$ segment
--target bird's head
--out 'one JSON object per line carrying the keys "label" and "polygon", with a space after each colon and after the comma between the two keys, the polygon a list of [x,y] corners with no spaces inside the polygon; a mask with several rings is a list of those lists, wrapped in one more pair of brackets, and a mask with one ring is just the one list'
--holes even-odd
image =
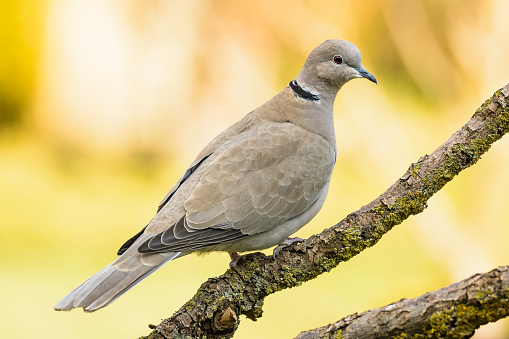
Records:
{"label": "bird's head", "polygon": [[361,54],[357,47],[350,42],[342,40],[332,39],[324,42],[314,49],[310,54],[306,60],[302,70],[297,77],[297,82],[307,86],[312,84],[316,84],[316,90],[320,92],[328,89],[336,92],[347,82],[356,78],[365,78],[377,84],[376,78],[363,67]]}

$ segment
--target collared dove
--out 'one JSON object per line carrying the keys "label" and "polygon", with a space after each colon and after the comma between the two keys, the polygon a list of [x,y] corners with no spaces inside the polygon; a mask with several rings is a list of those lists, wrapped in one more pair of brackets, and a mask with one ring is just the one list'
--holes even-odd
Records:
{"label": "collared dove", "polygon": [[118,252],[120,256],[71,292],[54,306],[55,310],[66,311],[81,307],[88,313],[105,307],[168,262],[193,252],[224,251],[231,253],[264,249],[279,244],[310,221],[322,207],[328,191],[330,178],[336,161],[336,144],[333,120],[333,104],[338,91],[345,83],[355,78],[365,78],[376,83],[375,77],[363,68],[359,50],[352,43],[341,40],[327,40],[312,51],[299,74],[276,96],[221,133],[204,148],[158,206],[157,213],[147,226],[124,244]]}

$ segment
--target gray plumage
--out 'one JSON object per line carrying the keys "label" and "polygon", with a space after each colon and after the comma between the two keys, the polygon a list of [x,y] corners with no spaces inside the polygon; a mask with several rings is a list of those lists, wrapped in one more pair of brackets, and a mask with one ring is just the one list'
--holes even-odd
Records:
{"label": "gray plumage", "polygon": [[83,283],[55,305],[54,309],[65,311],[80,307],[89,312],[104,307],[171,260],[193,252],[224,251],[231,253],[263,249],[279,244],[311,220],[318,212],[324,203],[336,158],[336,145],[333,120],[333,105],[338,90],[348,81],[355,78],[366,78],[376,83],[376,79],[363,68],[359,51],[352,43],[340,40],[327,40],[312,51],[298,76],[276,96],[218,135],[203,149],[184,174],[162,201],[155,216],[143,230],[125,243],[119,251],[120,257]]}

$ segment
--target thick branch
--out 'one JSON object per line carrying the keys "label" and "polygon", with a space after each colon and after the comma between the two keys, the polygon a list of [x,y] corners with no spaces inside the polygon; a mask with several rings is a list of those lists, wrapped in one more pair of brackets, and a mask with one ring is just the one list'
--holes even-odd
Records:
{"label": "thick branch", "polygon": [[496,321],[509,315],[509,266],[503,266],[484,274],[476,274],[467,279],[435,291],[429,292],[414,299],[404,299],[381,308],[373,309],[360,314],[350,315],[330,325],[300,333],[295,339],[332,338],[370,338],[375,339],[404,338],[432,338],[470,338],[479,326]]}
{"label": "thick branch", "polygon": [[230,269],[220,277],[210,279],[201,286],[193,298],[184,305],[170,318],[163,320],[147,338],[169,338],[187,336],[194,337],[221,338],[232,337],[239,323],[240,313],[254,320],[261,316],[263,301],[266,296],[283,289],[296,286],[334,268],[341,262],[348,260],[365,249],[377,243],[384,234],[410,216],[422,212],[427,206],[428,199],[461,171],[477,162],[496,140],[500,139],[509,129],[509,84],[498,91],[479,108],[468,122],[435,151],[422,157],[408,169],[406,173],[379,197],[359,210],[350,214],[336,225],[300,243],[283,248],[277,255],[275,259],[258,252],[243,256],[234,269]]}

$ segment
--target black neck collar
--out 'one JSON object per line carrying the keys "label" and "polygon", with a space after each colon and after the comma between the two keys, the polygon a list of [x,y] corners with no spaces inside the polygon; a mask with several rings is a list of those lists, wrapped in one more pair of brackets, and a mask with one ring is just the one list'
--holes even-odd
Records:
{"label": "black neck collar", "polygon": [[290,88],[300,97],[306,100],[317,101],[319,100],[319,97],[302,88],[297,82],[298,81],[294,80],[289,83]]}

